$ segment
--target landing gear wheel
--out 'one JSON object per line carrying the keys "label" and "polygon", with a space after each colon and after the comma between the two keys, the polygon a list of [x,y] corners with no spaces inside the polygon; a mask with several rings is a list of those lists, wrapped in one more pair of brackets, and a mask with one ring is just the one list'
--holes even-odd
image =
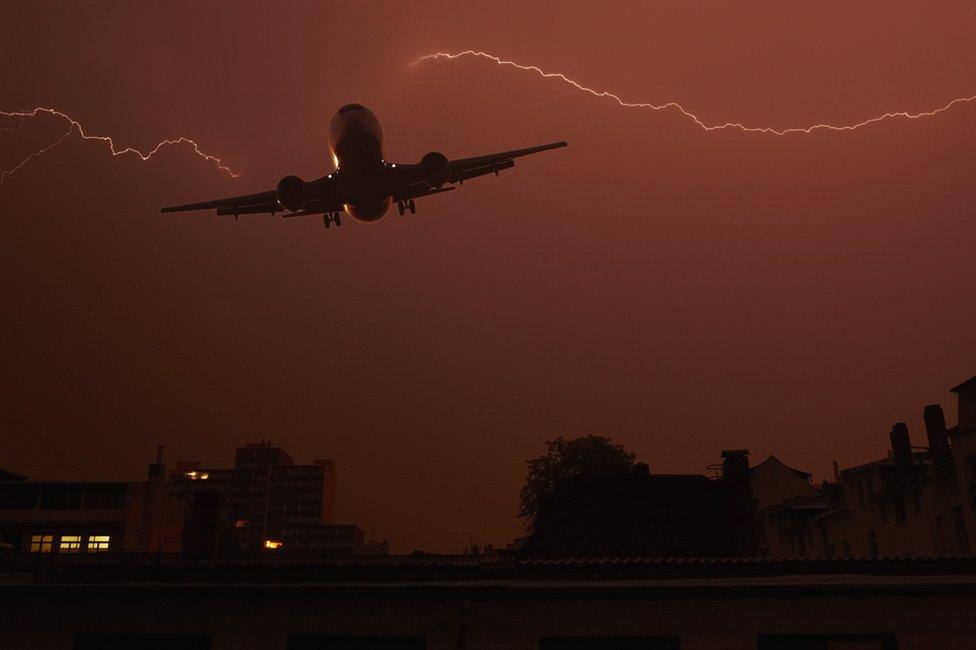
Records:
{"label": "landing gear wheel", "polygon": [[410,212],[412,214],[416,214],[416,209],[415,204],[413,199],[410,199],[407,204],[407,208]]}
{"label": "landing gear wheel", "polygon": [[403,201],[399,201],[397,204],[399,215],[402,216],[405,214],[406,209],[406,205]]}
{"label": "landing gear wheel", "polygon": [[339,211],[332,213],[323,213],[323,223],[325,228],[330,228],[333,222],[337,227],[341,226],[341,220]]}

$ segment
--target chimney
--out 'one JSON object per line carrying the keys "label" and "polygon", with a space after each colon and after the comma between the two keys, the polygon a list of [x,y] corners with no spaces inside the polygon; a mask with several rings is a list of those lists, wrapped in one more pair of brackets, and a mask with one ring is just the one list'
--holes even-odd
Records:
{"label": "chimney", "polygon": [[150,482],[157,481],[162,482],[165,478],[165,465],[163,464],[164,452],[164,445],[157,445],[156,456],[155,462],[149,464],[148,469],[148,479]]}
{"label": "chimney", "polygon": [[142,517],[141,528],[138,534],[140,551],[149,552],[161,549],[164,535],[163,527],[166,492],[165,465],[163,463],[164,445],[157,445],[155,462],[149,463],[147,481],[142,492]]}
{"label": "chimney", "polygon": [[929,453],[937,466],[950,461],[951,459],[944,413],[940,404],[932,404],[924,407],[923,415],[929,446]]}
{"label": "chimney", "polygon": [[755,556],[758,552],[758,535],[751,489],[751,474],[749,464],[748,449],[722,450],[723,481],[726,485],[728,500],[729,530],[737,548],[737,554],[744,556]]}
{"label": "chimney", "polygon": [[833,468],[834,482],[839,484],[841,481],[841,476],[838,462],[835,458],[832,463],[833,464]]}
{"label": "chimney", "polygon": [[913,472],[914,468],[914,464],[908,428],[904,422],[899,422],[894,425],[890,433],[891,448],[897,474],[901,477],[907,476]]}
{"label": "chimney", "polygon": [[748,450],[741,449],[739,450],[723,450],[721,454],[723,461],[722,465],[723,471],[723,477],[736,489],[744,489],[748,491],[750,487],[750,474],[749,467]]}

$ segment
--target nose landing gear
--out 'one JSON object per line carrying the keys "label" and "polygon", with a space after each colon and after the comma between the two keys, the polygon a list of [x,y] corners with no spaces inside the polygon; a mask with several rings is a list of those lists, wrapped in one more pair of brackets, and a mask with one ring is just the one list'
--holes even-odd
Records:
{"label": "nose landing gear", "polygon": [[412,214],[416,214],[416,209],[415,204],[413,199],[406,201],[400,201],[397,203],[398,209],[400,216],[402,216],[408,211]]}
{"label": "nose landing gear", "polygon": [[324,228],[330,228],[332,223],[334,223],[338,227],[342,225],[341,223],[340,212],[333,212],[329,213],[324,213],[323,218]]}

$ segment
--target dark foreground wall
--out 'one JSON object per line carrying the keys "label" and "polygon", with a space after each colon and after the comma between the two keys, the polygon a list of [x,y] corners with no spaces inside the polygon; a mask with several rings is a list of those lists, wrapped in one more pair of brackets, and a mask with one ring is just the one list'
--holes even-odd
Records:
{"label": "dark foreground wall", "polygon": [[[89,574],[83,582],[57,583],[54,575],[7,574],[0,589],[0,647],[23,649],[135,650],[216,649],[366,650],[475,649],[542,650],[777,649],[781,648],[862,650],[971,648],[976,637],[976,578],[966,560],[961,572],[946,563],[812,563],[800,574],[797,566],[764,562],[740,565],[709,561],[680,565],[639,561],[611,566],[596,561],[526,566],[410,566],[408,581],[401,569],[363,571],[370,579],[359,581],[347,565],[338,573],[310,566],[304,578],[275,583],[264,571],[251,576],[241,567],[237,578],[202,581],[199,566],[192,582],[179,570],[142,574],[136,569],[129,579],[95,579]],[[839,647],[831,641],[858,642]]]}

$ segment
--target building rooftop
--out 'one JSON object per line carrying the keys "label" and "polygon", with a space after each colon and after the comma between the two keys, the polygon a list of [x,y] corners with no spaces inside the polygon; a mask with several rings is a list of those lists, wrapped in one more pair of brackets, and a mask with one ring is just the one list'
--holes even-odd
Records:
{"label": "building rooftop", "polygon": [[950,389],[950,392],[958,393],[962,389],[976,383],[976,374],[974,376],[954,387]]}
{"label": "building rooftop", "polygon": [[6,481],[15,482],[24,481],[28,478],[23,475],[1,468],[0,469],[0,482]]}
{"label": "building rooftop", "polygon": [[791,467],[774,455],[770,454],[766,459],[750,468],[750,472],[755,472],[768,463],[773,462],[778,462],[788,469],[798,477],[808,483],[812,482],[812,474],[808,472]]}
{"label": "building rooftop", "polygon": [[615,558],[601,557],[546,559],[458,556],[342,556],[288,557],[268,555],[191,559],[176,555],[117,555],[86,556],[5,556],[0,559],[0,592],[71,589],[164,591],[222,592],[243,590],[373,592],[419,591],[428,592],[536,592],[622,591],[685,597],[690,594],[723,591],[740,594],[743,588],[785,594],[809,593],[813,591],[856,593],[899,590],[914,593],[957,591],[976,593],[976,556],[937,557],[753,558]]}

